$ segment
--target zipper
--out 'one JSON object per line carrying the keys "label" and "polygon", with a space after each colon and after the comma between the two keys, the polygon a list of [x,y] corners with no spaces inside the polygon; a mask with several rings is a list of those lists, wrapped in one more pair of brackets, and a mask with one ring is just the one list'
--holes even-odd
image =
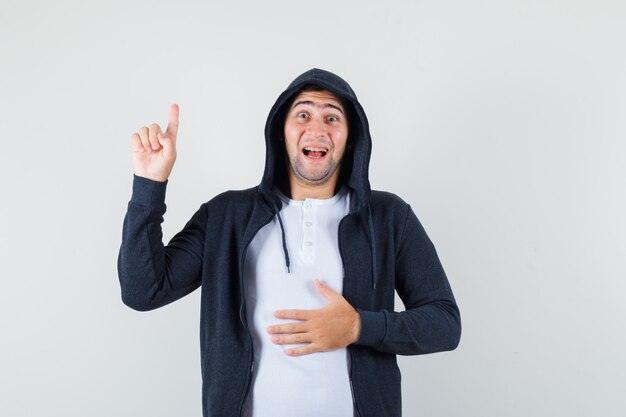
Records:
{"label": "zipper", "polygon": [[257,228],[246,243],[243,250],[240,260],[240,266],[239,275],[241,294],[241,304],[239,313],[241,321],[246,329],[251,348],[249,360],[250,366],[250,371],[247,379],[243,398],[240,407],[239,416],[242,417],[244,407],[246,403],[254,370],[254,346],[251,334],[248,327],[245,309],[245,297],[243,273],[243,269],[244,267],[246,254],[249,246],[256,235],[263,227],[270,223],[273,217],[273,214],[261,225]]}
{"label": "zipper", "polygon": [[[349,363],[349,380],[352,398],[354,406],[354,410],[357,416],[362,416],[357,401],[354,387],[353,383],[354,367],[354,362],[350,346],[347,346]],[[344,253],[342,247],[341,232],[341,228],[344,221],[348,216],[353,215],[350,213],[344,217],[340,222],[338,228],[338,246],[340,254],[342,265],[344,272],[343,294],[345,298],[346,293],[348,277],[347,271],[345,265],[344,257]]]}
{"label": "zipper", "polygon": [[358,417],[361,415],[358,410],[358,408],[356,404],[356,401],[354,393],[354,389],[353,385],[352,378],[349,379],[351,391],[354,407],[355,405],[354,413],[355,411],[355,416]]}

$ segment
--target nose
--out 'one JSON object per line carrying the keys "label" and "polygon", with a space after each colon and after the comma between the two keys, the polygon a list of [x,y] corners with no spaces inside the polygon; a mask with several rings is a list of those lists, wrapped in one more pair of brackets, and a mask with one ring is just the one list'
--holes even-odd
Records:
{"label": "nose", "polygon": [[327,127],[325,124],[323,119],[319,118],[312,118],[307,125],[307,130],[310,135],[316,138],[323,137],[327,137]]}

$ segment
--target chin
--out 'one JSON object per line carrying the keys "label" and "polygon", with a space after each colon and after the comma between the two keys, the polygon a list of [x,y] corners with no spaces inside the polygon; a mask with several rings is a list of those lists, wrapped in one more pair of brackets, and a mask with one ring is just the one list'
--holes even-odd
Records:
{"label": "chin", "polygon": [[308,183],[315,184],[322,184],[329,180],[332,176],[333,172],[328,169],[319,169],[317,170],[296,170],[297,176],[301,179]]}

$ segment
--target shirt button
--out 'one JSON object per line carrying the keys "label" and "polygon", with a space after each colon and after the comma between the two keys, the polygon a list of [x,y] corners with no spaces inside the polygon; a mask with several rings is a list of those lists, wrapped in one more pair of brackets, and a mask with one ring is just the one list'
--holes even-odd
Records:
{"label": "shirt button", "polygon": [[313,243],[314,242],[309,241],[305,242],[305,245],[310,247],[311,245],[312,247]]}
{"label": "shirt button", "polygon": [[307,208],[311,208],[312,206],[312,204],[310,203],[308,203],[304,206]]}
{"label": "shirt button", "polygon": [[306,223],[305,221],[305,226],[310,227],[312,226],[312,222],[307,221]]}

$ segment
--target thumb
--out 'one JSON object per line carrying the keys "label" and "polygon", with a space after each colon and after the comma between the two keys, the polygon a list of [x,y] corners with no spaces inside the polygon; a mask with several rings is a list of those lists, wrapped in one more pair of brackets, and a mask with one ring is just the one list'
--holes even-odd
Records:
{"label": "thumb", "polygon": [[332,301],[341,296],[326,285],[322,283],[319,279],[315,279],[314,283],[316,288],[319,293],[325,297],[328,301]]}
{"label": "thumb", "polygon": [[164,151],[165,155],[168,155],[172,153],[175,149],[174,139],[167,135],[168,134],[159,133],[158,135],[157,133],[157,138]]}

